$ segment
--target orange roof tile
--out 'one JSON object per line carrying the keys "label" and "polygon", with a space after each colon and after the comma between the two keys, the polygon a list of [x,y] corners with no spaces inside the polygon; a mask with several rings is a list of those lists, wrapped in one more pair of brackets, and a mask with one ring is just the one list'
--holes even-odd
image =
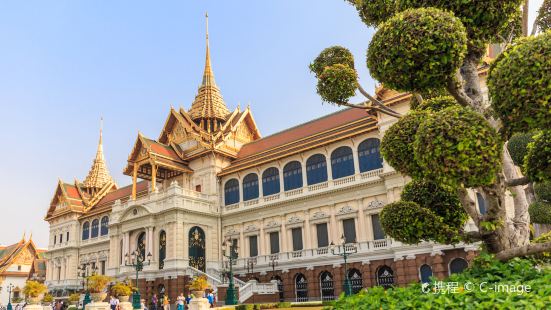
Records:
{"label": "orange roof tile", "polygon": [[372,117],[364,111],[359,109],[348,108],[334,113],[288,129],[249,143],[244,145],[238,153],[237,158],[240,159],[256,154],[287,143],[296,141],[321,132],[364,118],[368,118]]}
{"label": "orange roof tile", "polygon": [[[128,185],[128,186],[123,187],[111,192],[110,192],[98,202],[96,206],[100,206],[108,204],[120,199],[128,197],[132,194],[132,185]],[[137,183],[136,190],[138,193],[148,189],[148,181],[141,181]]]}

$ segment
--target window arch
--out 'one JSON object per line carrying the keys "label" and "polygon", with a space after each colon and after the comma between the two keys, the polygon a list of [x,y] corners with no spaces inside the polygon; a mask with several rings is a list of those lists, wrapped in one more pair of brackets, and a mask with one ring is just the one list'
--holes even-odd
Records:
{"label": "window arch", "polygon": [[476,194],[478,205],[479,210],[480,214],[485,215],[487,211],[486,206],[486,202],[484,198],[481,194],[477,192]]}
{"label": "window arch", "polygon": [[251,173],[244,177],[243,182],[243,200],[245,201],[258,198],[259,196],[259,192],[258,177],[255,173]]}
{"label": "window arch", "polygon": [[331,154],[332,178],[336,179],[352,175],[354,174],[354,162],[353,158],[352,149],[346,146],[342,146],[333,151]]}
{"label": "window arch", "polygon": [[308,301],[308,295],[307,280],[305,276],[300,273],[295,276],[295,288],[296,300],[297,302],[301,302]]}
{"label": "window arch", "polygon": [[164,263],[166,256],[166,232],[163,230],[162,230],[159,235],[159,263],[158,267],[160,271],[161,270],[164,268]]}
{"label": "window arch", "polygon": [[109,220],[108,216],[104,216],[101,220],[101,225],[100,234],[103,236],[108,234],[109,228]]}
{"label": "window arch", "polygon": [[91,238],[95,238],[98,237],[99,229],[99,221],[98,219],[94,219],[92,222],[91,227]]}
{"label": "window arch", "polygon": [[226,182],[224,188],[225,205],[229,205],[237,203],[240,201],[240,197],[239,184],[238,180],[234,178]]}
{"label": "window arch", "polygon": [[434,276],[433,275],[432,269],[429,265],[425,264],[423,264],[420,268],[420,277],[421,283],[429,283],[430,281],[430,277]]}
{"label": "window arch", "polygon": [[276,167],[271,167],[264,171],[262,175],[262,181],[263,195],[266,196],[278,193],[280,192],[280,182],[279,171]]}
{"label": "window arch", "polygon": [[333,277],[331,273],[327,271],[325,271],[320,274],[320,285],[321,297],[322,301],[333,300],[335,299],[334,292],[334,284]]}
{"label": "window arch", "polygon": [[377,285],[382,286],[385,288],[389,288],[393,286],[394,284],[394,278],[393,271],[390,267],[386,266],[382,266],[377,270],[376,277],[377,281]]}
{"label": "window arch", "polygon": [[284,167],[283,171],[284,181],[284,190],[286,191],[294,189],[303,187],[302,172],[302,167],[300,162],[296,161],[291,161],[293,162],[287,163]]}
{"label": "window arch", "polygon": [[189,230],[188,237],[188,248],[189,264],[193,267],[204,272],[206,269],[206,262],[205,243],[206,239],[204,230],[198,226],[194,226]]}
{"label": "window arch", "polygon": [[455,258],[450,262],[449,269],[449,274],[460,273],[465,270],[468,266],[468,264],[466,260],[462,258]]}
{"label": "window arch", "polygon": [[382,168],[383,166],[383,159],[380,153],[380,140],[376,138],[369,138],[361,143],[358,147],[358,152],[359,164],[360,172],[364,172]]}
{"label": "window arch", "polygon": [[363,283],[362,276],[361,272],[357,269],[353,268],[348,271],[348,275],[351,285],[353,294],[356,294],[360,292],[363,287]]}
{"label": "window arch", "polygon": [[88,221],[87,221],[83,224],[82,233],[82,240],[85,240],[89,239],[90,227],[90,225]]}
{"label": "window arch", "polygon": [[284,301],[284,287],[283,282],[280,276],[276,276],[271,279],[277,281],[277,286],[279,294],[279,301],[282,302]]}
{"label": "window arch", "polygon": [[326,165],[327,165],[325,156],[321,154],[317,154],[312,156],[307,160],[306,165],[307,177],[307,181],[308,185],[320,183],[327,181],[327,169]]}

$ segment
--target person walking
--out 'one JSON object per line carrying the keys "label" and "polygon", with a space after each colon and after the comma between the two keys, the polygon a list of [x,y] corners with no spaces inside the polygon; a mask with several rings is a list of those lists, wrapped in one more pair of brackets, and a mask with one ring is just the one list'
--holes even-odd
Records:
{"label": "person walking", "polygon": [[163,299],[163,310],[170,310],[170,303],[169,299],[167,295],[165,295]]}
{"label": "person walking", "polygon": [[156,294],[154,294],[152,298],[152,310],[157,310],[158,304],[158,299]]}
{"label": "person walking", "polygon": [[118,301],[114,296],[110,296],[110,306],[111,310],[117,310],[118,302]]}
{"label": "person walking", "polygon": [[177,298],[177,310],[184,310],[184,306],[185,298],[183,293],[181,293]]}
{"label": "person walking", "polygon": [[209,291],[208,295],[207,293],[207,298],[209,302],[210,306],[210,308],[214,308],[214,296],[212,292],[213,291]]}

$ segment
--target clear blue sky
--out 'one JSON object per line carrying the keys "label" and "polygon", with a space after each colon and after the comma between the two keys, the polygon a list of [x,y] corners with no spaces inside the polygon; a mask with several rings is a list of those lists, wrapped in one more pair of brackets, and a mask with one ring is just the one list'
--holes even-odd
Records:
{"label": "clear blue sky", "polygon": [[110,171],[119,185],[127,185],[131,180],[121,174],[138,131],[151,138],[157,138],[171,105],[188,109],[199,85],[204,63],[205,37],[204,14],[208,10],[212,61],[216,80],[230,109],[250,103],[255,119],[264,136],[334,111],[338,108],[322,104],[315,90],[316,81],[308,69],[308,65],[322,49],[331,45],[344,45],[354,52],[362,83],[367,90],[375,88],[365,65],[365,52],[373,31],[361,23],[354,8],[339,0],[215,1],[195,1],[0,1],[0,150],[0,245],[16,242],[25,231],[33,233],[33,238],[39,246],[47,246],[48,226],[43,220],[58,179],[70,182],[76,177],[83,180],[89,169],[96,150],[100,115],[104,117],[104,149]]}

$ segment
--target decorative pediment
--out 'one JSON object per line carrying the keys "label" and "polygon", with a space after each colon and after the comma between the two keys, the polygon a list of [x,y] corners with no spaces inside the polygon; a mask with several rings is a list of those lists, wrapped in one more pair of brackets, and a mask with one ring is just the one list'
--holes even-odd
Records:
{"label": "decorative pediment", "polygon": [[337,215],[344,215],[356,212],[353,208],[347,205],[345,206],[343,206],[337,213]]}
{"label": "decorative pediment", "polygon": [[296,224],[304,222],[302,221],[304,220],[296,216],[291,216],[287,221],[288,224]]}
{"label": "decorative pediment", "polygon": [[374,201],[369,202],[365,208],[366,209],[372,209],[381,208],[386,204],[383,202],[378,200],[374,200]]}
{"label": "decorative pediment", "polygon": [[313,220],[318,220],[328,218],[329,216],[328,214],[322,211],[316,211],[311,218]]}
{"label": "decorative pediment", "polygon": [[137,205],[139,206],[132,206],[127,208],[121,216],[119,222],[123,222],[127,220],[132,220],[136,218],[138,218],[152,214],[151,213],[150,209],[149,211],[145,206]]}
{"label": "decorative pediment", "polygon": [[229,236],[234,235],[239,235],[239,231],[234,228],[231,228],[227,230],[225,235]]}
{"label": "decorative pediment", "polygon": [[276,228],[281,226],[281,224],[277,222],[272,220],[273,221],[268,222],[265,226],[267,228]]}
{"label": "decorative pediment", "polygon": [[247,225],[244,230],[246,232],[251,232],[256,231],[259,229],[256,226],[251,224],[252,225]]}

